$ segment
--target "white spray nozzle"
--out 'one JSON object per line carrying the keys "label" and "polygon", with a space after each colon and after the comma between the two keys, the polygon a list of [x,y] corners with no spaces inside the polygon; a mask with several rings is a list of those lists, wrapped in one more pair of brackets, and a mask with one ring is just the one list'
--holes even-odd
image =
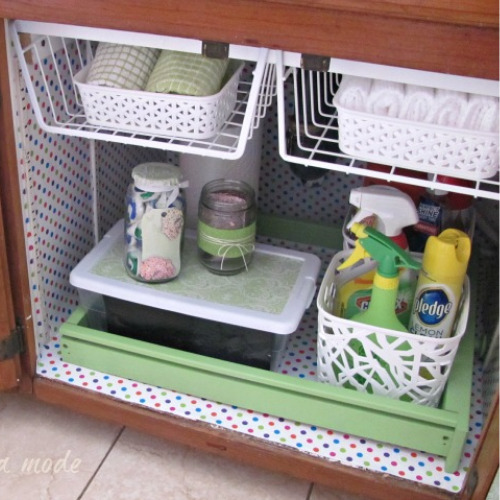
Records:
{"label": "white spray nozzle", "polygon": [[418,214],[415,205],[410,196],[395,188],[389,186],[377,185],[363,187],[352,189],[350,196],[350,204],[358,208],[358,210],[354,217],[350,220],[347,227],[350,229],[353,223],[362,221],[371,216],[375,215],[377,219],[374,227],[383,234],[389,237],[394,237],[400,235],[404,227],[415,225],[418,221]]}

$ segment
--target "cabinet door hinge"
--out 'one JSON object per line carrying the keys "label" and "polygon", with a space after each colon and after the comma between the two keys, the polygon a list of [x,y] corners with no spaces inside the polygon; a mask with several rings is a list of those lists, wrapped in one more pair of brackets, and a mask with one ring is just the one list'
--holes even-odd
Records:
{"label": "cabinet door hinge", "polygon": [[207,57],[219,59],[226,59],[229,54],[229,44],[222,42],[216,42],[202,41],[202,54]]}
{"label": "cabinet door hinge", "polygon": [[321,56],[308,54],[301,54],[301,68],[305,70],[318,71],[328,71],[330,63],[330,58],[325,56]]}
{"label": "cabinet door hinge", "polygon": [[9,336],[0,340],[0,362],[3,361],[14,358],[15,356],[24,352],[24,335],[22,326],[18,325],[16,328],[11,331]]}

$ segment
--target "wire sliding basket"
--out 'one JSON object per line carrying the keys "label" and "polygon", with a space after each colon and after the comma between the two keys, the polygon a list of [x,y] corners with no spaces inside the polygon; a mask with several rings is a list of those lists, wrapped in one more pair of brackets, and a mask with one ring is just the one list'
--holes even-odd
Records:
{"label": "wire sliding basket", "polygon": [[[303,165],[370,177],[390,182],[416,185],[432,189],[442,189],[495,200],[500,199],[498,174],[490,178],[467,176],[469,180],[465,185],[451,185],[440,182],[438,175],[443,174],[443,170],[431,166],[423,171],[410,162],[384,161],[378,156],[378,163],[385,164],[384,168],[368,169],[363,155],[358,154],[356,148],[345,149],[343,124],[335,100],[343,75],[330,71],[316,71],[303,69],[300,64],[278,52],[276,60],[278,108],[279,146],[280,154],[286,161]],[[427,176],[414,175],[416,171],[430,174]],[[375,138],[367,137],[366,142],[370,143]],[[289,65],[284,65],[285,57]],[[392,68],[387,68],[388,75]]]}
{"label": "wire sliding basket", "polygon": [[299,68],[288,68],[285,74],[285,68],[278,62],[277,67],[279,135],[279,144],[281,156],[288,161],[310,167],[316,167],[334,169],[349,173],[356,162],[353,157],[342,152],[339,147],[337,114],[333,105],[333,100],[341,77],[334,73],[310,71]]}
{"label": "wire sliding basket", "polygon": [[[75,78],[91,63],[97,43],[101,41],[148,46],[158,46],[158,48],[196,52],[201,45],[194,42],[181,42],[176,38],[151,36],[142,34],[23,21],[10,21],[10,33],[35,116],[41,128],[47,132],[136,145],[140,146],[227,159],[237,159],[243,154],[246,144],[259,124],[276,93],[274,65],[268,63],[268,49],[259,49],[243,52],[251,57],[245,61],[237,87],[234,105],[225,120],[217,126],[215,133],[209,137],[181,137],[165,133],[125,130],[88,121]],[[229,58],[236,59],[241,52],[236,46],[234,57],[230,52]]]}

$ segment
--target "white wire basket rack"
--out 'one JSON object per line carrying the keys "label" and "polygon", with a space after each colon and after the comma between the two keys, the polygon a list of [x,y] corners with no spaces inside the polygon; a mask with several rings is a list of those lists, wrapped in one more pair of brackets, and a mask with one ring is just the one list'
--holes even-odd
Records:
{"label": "white wire basket rack", "polygon": [[332,102],[341,77],[335,73],[308,71],[298,68],[287,68],[286,73],[280,56],[277,63],[278,110],[279,126],[280,154],[288,161],[308,166],[329,168],[350,173],[356,162],[352,156],[341,151],[339,145],[337,114]]}
{"label": "white wire basket rack", "polygon": [[466,331],[470,303],[468,278],[465,284],[459,312],[454,325],[453,335],[448,338],[433,338],[375,327],[335,316],[332,312],[338,276],[337,267],[352,251],[343,251],[336,254],[332,260],[323,279],[317,299],[319,317],[317,350],[318,362],[318,380],[342,387],[433,407],[438,405],[449,375],[460,343]]}
{"label": "white wire basket rack", "polygon": [[[276,58],[279,136],[280,155],[287,161],[304,165],[375,178],[387,181],[458,192],[472,196],[500,200],[498,165],[498,138],[495,134],[477,133],[478,139],[468,143],[468,152],[463,151],[463,137],[455,140],[455,150],[462,154],[463,169],[457,173],[440,167],[437,163],[427,164],[424,169],[415,162],[385,155],[366,155],[362,150],[365,143],[371,146],[376,139],[373,126],[368,126],[360,133],[351,134],[351,140],[346,147],[345,117],[335,100],[343,75],[342,71],[351,71],[359,76],[385,78],[416,84],[425,77],[435,85],[442,84],[452,89],[455,83],[458,88],[467,90],[469,84],[473,90],[491,92],[493,85],[489,81],[482,87],[483,82],[461,77],[422,74],[413,70],[402,70],[361,63],[356,64],[340,60],[331,60],[327,70],[318,71],[302,68],[302,60],[285,53],[277,53]],[[419,154],[423,154],[422,149],[435,143],[435,138],[420,134],[421,146],[413,149]],[[443,184],[439,176],[443,174],[468,180],[455,185]],[[474,165],[475,157],[486,158],[486,169],[478,172]],[[395,140],[388,134],[377,142],[390,149]],[[367,167],[366,161],[378,162],[383,168],[372,169]],[[409,131],[409,136],[414,142],[416,133]],[[466,134],[465,140],[470,139],[470,134]],[[450,132],[445,131],[444,135],[448,137]],[[415,175],[423,172],[429,175]]]}
{"label": "white wire basket rack", "polygon": [[230,46],[228,57],[245,63],[228,83],[231,97],[225,101],[218,99],[215,124],[210,130],[193,133],[193,126],[189,133],[176,131],[154,130],[121,127],[88,117],[78,87],[81,83],[82,73],[91,62],[96,45],[99,41],[201,53],[203,43],[198,40],[189,40],[163,36],[84,27],[16,20],[10,22],[10,33],[35,116],[41,128],[48,132],[127,144],[226,159],[237,159],[242,156],[247,142],[252,136],[276,94],[275,65],[268,62],[269,49]]}

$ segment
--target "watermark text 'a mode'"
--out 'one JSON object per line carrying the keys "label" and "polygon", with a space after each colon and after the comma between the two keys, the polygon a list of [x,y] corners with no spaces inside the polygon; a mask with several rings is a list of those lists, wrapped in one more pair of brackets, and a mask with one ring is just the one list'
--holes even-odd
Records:
{"label": "watermark text 'a mode'", "polygon": [[80,458],[71,457],[71,450],[68,450],[63,457],[58,458],[48,457],[27,457],[23,459],[14,460],[8,456],[4,457],[0,456],[0,474],[24,474],[28,475],[37,474],[49,474],[70,473],[75,474],[79,472],[79,468],[82,462]]}

